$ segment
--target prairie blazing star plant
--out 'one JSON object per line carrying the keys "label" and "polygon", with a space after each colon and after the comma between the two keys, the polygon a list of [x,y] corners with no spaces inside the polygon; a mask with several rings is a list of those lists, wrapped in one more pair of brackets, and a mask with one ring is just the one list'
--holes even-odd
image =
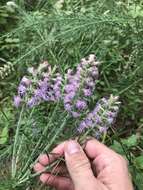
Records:
{"label": "prairie blazing star plant", "polygon": [[[12,155],[12,177],[16,182],[15,186],[27,185],[28,180],[30,184],[31,179],[38,175],[31,172],[38,155],[42,152],[49,153],[58,141],[60,142],[70,138],[78,138],[80,144],[88,135],[95,137],[104,142],[109,129],[111,128],[115,121],[119,110],[119,104],[118,97],[112,95],[102,98],[93,104],[94,96],[96,92],[96,87],[99,76],[99,66],[100,64],[96,59],[95,55],[91,54],[86,58],[82,59],[75,69],[68,69],[65,74],[60,73],[57,67],[52,68],[48,62],[46,61],[42,63],[36,68],[32,67],[28,69],[27,75],[22,78],[17,88],[17,95],[14,96],[14,105],[17,111],[20,112],[13,144]],[[51,165],[46,169],[49,170],[55,165]],[[29,138],[31,144],[27,143]],[[20,156],[23,152],[24,150],[24,155]]]}

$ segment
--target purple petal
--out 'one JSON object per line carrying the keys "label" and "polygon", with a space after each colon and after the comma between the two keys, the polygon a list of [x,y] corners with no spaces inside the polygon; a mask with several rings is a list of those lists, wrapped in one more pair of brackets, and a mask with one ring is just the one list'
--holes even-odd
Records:
{"label": "purple petal", "polygon": [[19,107],[22,100],[19,96],[14,96],[14,105],[17,109]]}
{"label": "purple petal", "polygon": [[82,100],[77,100],[76,104],[76,108],[80,110],[81,108],[83,110],[84,109],[88,106],[87,105],[86,101]]}

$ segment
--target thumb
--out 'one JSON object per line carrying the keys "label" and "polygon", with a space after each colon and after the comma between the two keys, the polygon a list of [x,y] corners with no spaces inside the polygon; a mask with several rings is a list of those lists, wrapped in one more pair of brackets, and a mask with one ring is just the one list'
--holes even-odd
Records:
{"label": "thumb", "polygon": [[86,155],[79,144],[75,141],[71,140],[65,144],[64,152],[65,150],[65,157],[66,163],[68,170],[73,182],[75,189],[81,189],[83,190],[88,188],[86,187],[91,187],[88,189],[92,189],[92,186],[95,190],[95,185],[96,180],[94,176],[91,168],[90,163]]}

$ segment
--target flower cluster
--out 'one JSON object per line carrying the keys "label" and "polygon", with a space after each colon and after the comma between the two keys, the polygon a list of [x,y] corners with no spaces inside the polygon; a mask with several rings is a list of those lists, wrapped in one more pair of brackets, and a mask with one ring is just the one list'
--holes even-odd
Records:
{"label": "flower cluster", "polygon": [[[61,74],[57,73],[54,74],[52,73],[50,65],[46,61],[42,63],[41,63],[37,69],[33,68],[34,67],[28,68],[28,72],[32,75],[32,79],[31,80],[26,77],[23,77],[18,87],[18,96],[15,96],[14,99],[14,103],[15,107],[19,107],[21,102],[25,102],[26,103],[28,107],[33,108],[31,107],[35,106],[44,101],[52,101],[54,102],[59,101],[62,95],[61,94],[62,79],[63,81]],[[23,98],[26,96],[26,99]]]}
{"label": "flower cluster", "polygon": [[27,103],[28,107],[30,107],[30,108],[36,105],[37,105],[43,101],[51,101],[55,102],[60,100],[61,96],[61,90],[62,80],[62,76],[58,73],[57,73],[54,78],[53,78],[49,76],[45,76],[43,79],[43,80],[38,81],[38,86],[36,90],[34,92],[33,96],[29,99]]}
{"label": "flower cluster", "polygon": [[69,112],[73,117],[77,117],[80,116],[80,113],[87,108],[88,98],[89,97],[93,94],[94,88],[95,90],[96,81],[98,78],[99,73],[98,68],[99,62],[95,60],[95,55],[91,54],[87,59],[82,59],[80,63],[77,67],[76,72],[71,71],[73,70],[68,70],[66,77],[67,81],[67,83],[64,88],[64,98],[63,96],[64,106],[65,110]]}
{"label": "flower cluster", "polygon": [[14,103],[15,107],[19,107],[19,106],[22,101],[22,99],[25,95],[27,90],[31,83],[31,80],[29,79],[25,76],[21,79],[21,81],[18,87],[18,95],[16,96],[14,96]]}
{"label": "flower cluster", "polygon": [[98,67],[100,63],[96,59],[95,55],[91,54],[86,58],[82,59],[81,61],[77,66],[75,71],[70,69],[66,73],[64,82],[62,75],[54,70],[52,70],[50,65],[46,61],[40,64],[37,69],[32,67],[27,70],[33,76],[28,78],[24,76],[21,81],[18,87],[18,95],[14,97],[14,103],[15,107],[19,107],[22,102],[26,103],[27,107],[31,108],[43,102],[52,102],[56,103],[60,101],[64,104],[64,109],[68,113],[74,118],[79,118],[83,120],[79,124],[76,131],[80,134],[86,130],[91,131],[100,136],[102,133],[106,133],[108,129],[114,122],[118,113],[119,107],[120,102],[118,102],[118,97],[112,95],[108,98],[103,98],[98,101],[94,109],[90,113],[88,103],[89,105],[89,98],[93,95],[99,75]]}
{"label": "flower cluster", "polygon": [[[63,90],[64,94],[61,94],[62,90],[62,85],[63,79],[60,73],[55,73],[57,74],[52,73],[52,70],[50,66],[46,61],[39,65],[40,66],[36,69],[32,67],[28,69],[28,72],[32,75],[32,79],[30,80],[24,76],[18,88],[18,96],[14,97],[14,103],[16,107],[20,107],[19,106],[26,94],[27,96],[26,103],[28,107],[32,107],[44,101],[49,101],[56,102],[60,100],[60,99],[63,100],[65,110],[71,114],[72,114],[72,116],[76,118],[76,117],[80,116],[81,112],[86,110],[87,109],[88,99],[93,93],[96,83],[99,74],[98,69],[99,62],[95,60],[95,55],[91,54],[92,55],[89,55],[87,59],[82,59],[75,72],[71,71],[73,70],[68,70],[67,74],[66,75],[66,80],[67,82]],[[32,88],[28,89],[27,88],[31,83],[31,87]]]}
{"label": "flower cluster", "polygon": [[112,125],[116,118],[119,108],[120,101],[119,103],[118,101],[118,97],[116,96],[111,95],[110,98],[102,98],[102,99],[98,101],[97,105],[95,107],[92,112],[88,113],[87,117],[86,118],[82,120],[77,129],[78,133],[81,133],[85,131],[86,129],[93,130],[97,133],[101,134],[107,131],[108,128]]}

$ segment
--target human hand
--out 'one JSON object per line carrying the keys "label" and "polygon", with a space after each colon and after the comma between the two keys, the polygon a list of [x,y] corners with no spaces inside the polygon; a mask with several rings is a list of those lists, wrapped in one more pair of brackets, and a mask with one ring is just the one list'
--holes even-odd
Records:
{"label": "human hand", "polygon": [[87,142],[84,151],[82,148],[77,142],[72,140],[62,143],[55,148],[50,156],[48,156],[45,154],[39,156],[39,162],[35,164],[34,169],[37,173],[41,171],[45,168],[45,166],[52,162],[60,156],[65,156],[66,166],[58,166],[57,170],[60,176],[55,176],[51,173],[45,173],[41,174],[40,179],[42,182],[59,190],[133,190],[133,188],[128,169],[126,160],[120,155],[116,153],[104,145],[100,143],[97,140],[93,139]]}

